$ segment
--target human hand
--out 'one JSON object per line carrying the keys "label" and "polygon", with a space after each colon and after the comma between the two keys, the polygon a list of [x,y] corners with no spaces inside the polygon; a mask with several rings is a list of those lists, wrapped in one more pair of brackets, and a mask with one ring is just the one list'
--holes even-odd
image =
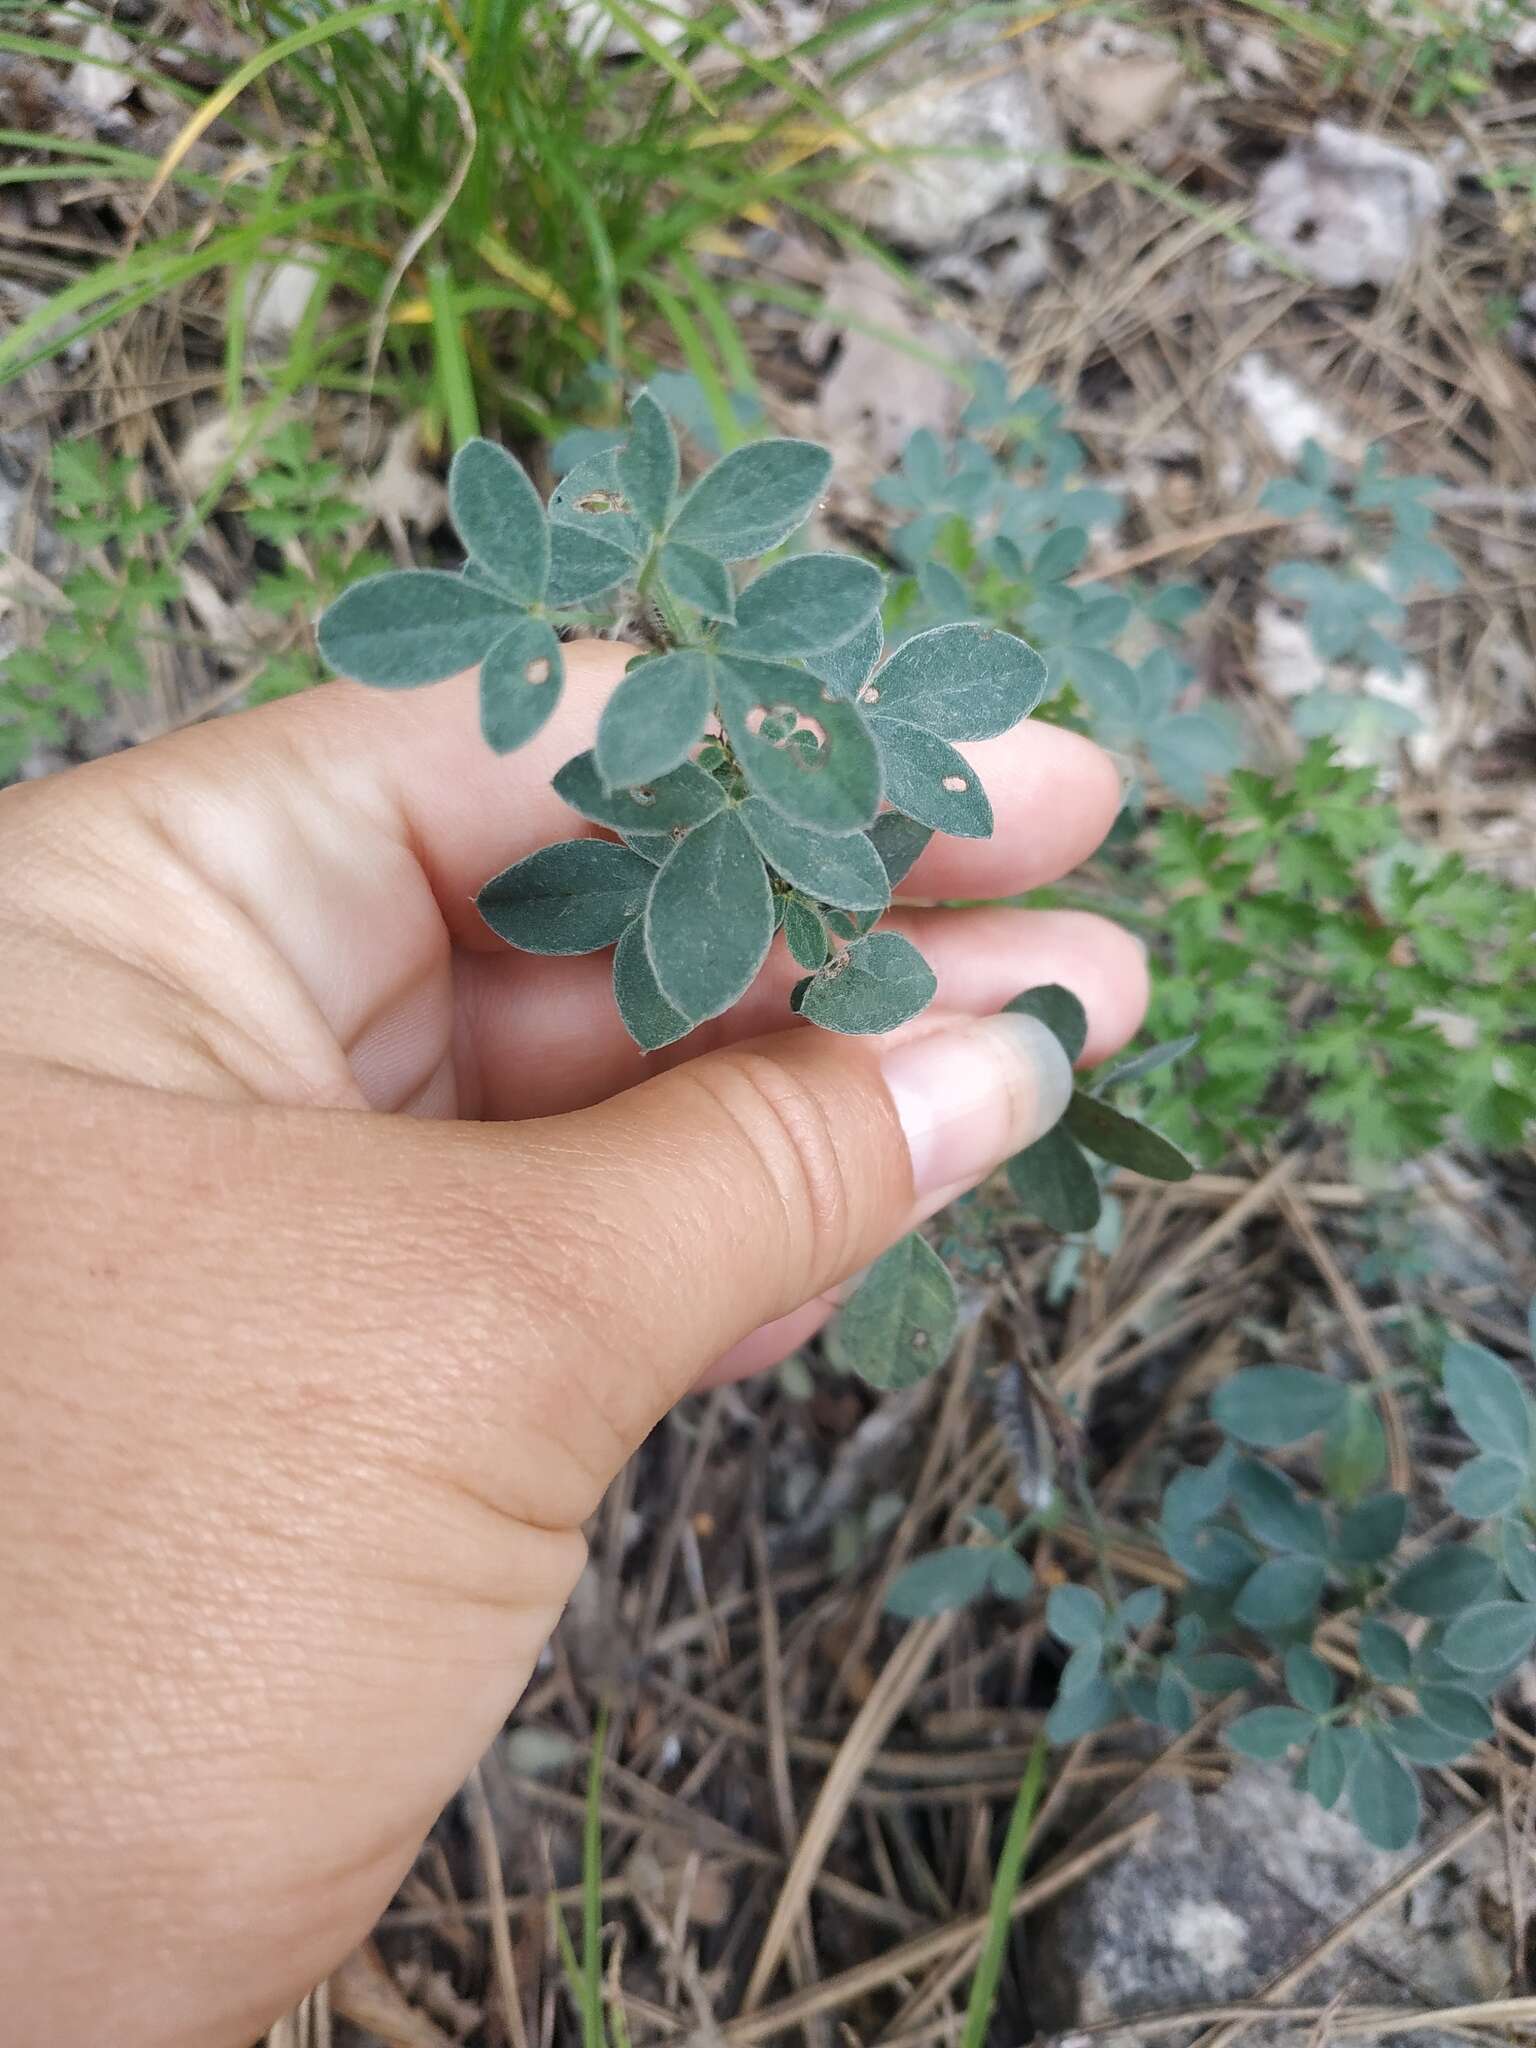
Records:
{"label": "human hand", "polygon": [[[566,697],[539,739],[510,760],[483,749],[470,679],[393,697],[339,684],[0,796],[0,1102],[8,1164],[0,1185],[0,1637],[7,1688],[0,1712],[0,2005],[26,2042],[243,2043],[344,1957],[384,1906],[426,1831],[513,1705],[583,1563],[582,1523],[643,1435],[706,1371],[743,1372],[793,1350],[827,1314],[826,1296],[914,1223],[1042,1132],[1066,1104],[1061,1050],[1031,1019],[980,1021],[1026,984],[1062,981],[1086,1003],[1094,1062],[1133,1035],[1146,993],[1140,946],[1104,921],[1065,912],[903,910],[893,915],[937,971],[938,1004],[890,1046],[781,1025],[794,969],[781,950],[738,1010],[644,1062],[613,1012],[607,959],[511,955],[483,927],[471,899],[490,872],[582,827],[547,786],[553,769],[588,744],[625,653],[594,643],[569,649]],[[990,842],[934,841],[904,896],[1006,895],[1059,877],[1097,845],[1119,803],[1114,766],[1082,738],[1032,725],[970,749],[1000,820]]]}

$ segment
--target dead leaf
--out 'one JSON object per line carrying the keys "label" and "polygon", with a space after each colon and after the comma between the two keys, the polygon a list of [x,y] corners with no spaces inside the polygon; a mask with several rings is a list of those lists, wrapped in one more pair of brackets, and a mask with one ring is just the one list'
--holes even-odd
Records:
{"label": "dead leaf", "polygon": [[329,1979],[332,2014],[376,2036],[390,2048],[455,2048],[455,2042],[424,2014],[410,2005],[371,1944],[366,1944],[355,1951]]}

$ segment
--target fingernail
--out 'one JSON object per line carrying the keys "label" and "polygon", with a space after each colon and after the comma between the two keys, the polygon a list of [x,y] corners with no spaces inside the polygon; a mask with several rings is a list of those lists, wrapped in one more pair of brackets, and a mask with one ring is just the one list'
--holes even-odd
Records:
{"label": "fingernail", "polygon": [[1037,1017],[1005,1012],[989,1018],[958,1021],[893,1047],[885,1055],[881,1069],[907,1138],[917,1196],[925,1214],[953,1194],[977,1183],[1006,1159],[1044,1135],[1065,1113],[1074,1086],[1070,1062],[1055,1035]]}
{"label": "fingernail", "polygon": [[1105,748],[1105,752],[1115,768],[1119,779],[1121,805],[1138,780],[1138,770],[1135,762],[1128,755],[1113,749]]}

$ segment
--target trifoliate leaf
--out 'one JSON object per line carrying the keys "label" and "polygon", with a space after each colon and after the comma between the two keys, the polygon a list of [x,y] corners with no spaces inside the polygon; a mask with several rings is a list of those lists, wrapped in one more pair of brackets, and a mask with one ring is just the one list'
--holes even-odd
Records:
{"label": "trifoliate leaf", "polygon": [[581,461],[559,482],[548,503],[548,516],[552,522],[575,527],[584,534],[603,540],[639,562],[647,548],[647,532],[632,508],[619,479],[617,449]]}
{"label": "trifoliate leaf", "polygon": [[678,448],[669,418],[648,392],[642,391],[631,404],[629,437],[613,456],[618,484],[634,514],[652,534],[661,530],[669,517],[680,474]]}
{"label": "trifoliate leaf", "polygon": [[786,905],[783,926],[786,946],[797,965],[814,972],[824,966],[829,956],[830,946],[826,928],[817,912],[799,897],[791,897]]}
{"label": "trifoliate leaf", "polygon": [[493,752],[506,753],[524,745],[543,726],[560,700],[564,676],[562,649],[553,627],[545,619],[523,618],[488,651],[481,668],[479,700],[482,735]]}
{"label": "trifoliate leaf", "polygon": [[[1497,1586],[1499,1573],[1491,1557],[1467,1544],[1452,1543],[1437,1547],[1402,1573],[1391,1589],[1392,1600],[1409,1612],[1436,1620],[1459,1615],[1490,1600]],[[1527,1610],[1536,1616],[1536,1607]]]}
{"label": "trifoliate leaf", "polygon": [[977,741],[1006,733],[1035,709],[1044,693],[1047,672],[1044,660],[1027,643],[995,627],[973,623],[941,626],[915,636],[899,647],[868,685],[861,699],[874,719],[895,718],[948,741]]}
{"label": "trifoliate leaf", "polygon": [[699,550],[668,541],[660,552],[660,571],[668,590],[685,604],[699,611],[707,618],[729,621],[735,617],[735,593],[728,571],[722,563]]}
{"label": "trifoliate leaf", "polygon": [[1458,1423],[1479,1449],[1498,1457],[1525,1462],[1530,1448],[1530,1413],[1520,1379],[1502,1359],[1481,1344],[1453,1341],[1446,1348],[1443,1370],[1446,1399]]}
{"label": "trifoliate leaf", "polygon": [[647,953],[661,991],[670,1003],[695,1023],[721,1013],[742,996],[760,970],[773,936],[773,907],[763,862],[736,810],[726,810],[690,831],[656,873],[644,916]]}
{"label": "trifoliate leaf", "polygon": [[883,626],[878,611],[867,625],[841,646],[808,655],[805,659],[805,666],[824,683],[833,697],[842,700],[854,700],[878,662],[884,646]]}
{"label": "trifoliate leaf", "polygon": [[884,866],[890,887],[893,891],[907,876],[933,837],[933,829],[906,817],[896,811],[881,813],[867,834]]}
{"label": "trifoliate leaf", "polygon": [[1245,1625],[1261,1631],[1287,1627],[1308,1618],[1315,1610],[1325,1585],[1325,1567],[1318,1561],[1298,1557],[1273,1558],[1258,1568],[1247,1580],[1233,1605],[1234,1616]]}
{"label": "trifoliate leaf", "polygon": [[902,1619],[926,1618],[963,1608],[990,1591],[993,1553],[988,1547],[956,1546],[930,1553],[909,1565],[893,1580],[886,1597],[885,1612]]}
{"label": "trifoliate leaf", "polygon": [[[588,751],[569,760],[552,779],[555,792],[583,817],[624,833],[660,836],[698,825],[725,807],[726,797],[718,782],[689,760],[650,783],[632,788],[608,788],[598,772],[594,751]],[[671,851],[669,843],[660,850],[658,862]]]}
{"label": "trifoliate leaf", "polygon": [[1239,1372],[1215,1390],[1210,1402],[1212,1416],[1228,1434],[1245,1444],[1268,1448],[1289,1444],[1326,1427],[1348,1397],[1346,1388],[1324,1375],[1291,1365],[1259,1366]]}
{"label": "trifoliate leaf", "polygon": [[785,818],[762,798],[753,795],[740,806],[741,817],[766,860],[785,880],[819,902],[851,910],[884,910],[891,894],[883,865],[869,837],[860,833],[835,837],[809,830]]}
{"label": "trifoliate leaf", "polygon": [[1069,990],[1058,984],[1044,984],[1022,992],[1005,1005],[1005,1010],[1033,1016],[1045,1024],[1059,1040],[1070,1061],[1074,1062],[1081,1056],[1087,1033],[1086,1013],[1079,999]]}
{"label": "trifoliate leaf", "polygon": [[1329,1548],[1328,1528],[1321,1510],[1314,1502],[1304,1500],[1286,1478],[1272,1467],[1253,1460],[1242,1460],[1234,1469],[1231,1482],[1232,1499],[1245,1526],[1253,1537],[1275,1549],[1297,1552],[1315,1558],[1326,1558]]}
{"label": "trifoliate leaf", "polygon": [[692,1028],[689,1020],[669,1003],[658,985],[645,948],[643,921],[637,920],[624,931],[614,954],[613,981],[615,1003],[630,1038],[644,1051],[654,1051],[677,1041]]}
{"label": "trifoliate leaf", "polygon": [[[822,684],[804,671],[735,654],[721,657],[715,665],[720,708],[727,733],[750,789],[791,821],[833,835],[864,831],[875,821],[881,794],[880,768],[873,741],[856,707],[827,698]],[[784,740],[765,739],[757,729],[758,716],[772,717],[775,713],[792,714],[801,724]]]}
{"label": "trifoliate leaf", "polygon": [[801,1002],[801,1013],[822,1028],[846,1034],[864,1035],[892,1031],[921,1012],[937,992],[934,974],[915,946],[898,933],[878,931],[845,947],[814,979]]}
{"label": "trifoliate leaf", "polygon": [[897,1388],[916,1383],[945,1363],[952,1343],[958,1314],[955,1286],[942,1260],[919,1234],[904,1238],[877,1260],[841,1313],[833,1333],[836,1361],[877,1387]]}
{"label": "trifoliate leaf", "polygon": [[497,590],[450,573],[433,570],[388,571],[354,583],[322,614],[317,627],[317,646],[322,659],[338,673],[374,687],[409,688],[441,680],[477,665],[520,618],[519,609]]}
{"label": "trifoliate leaf", "polygon": [[1075,1091],[1064,1119],[1067,1128],[1082,1145],[1103,1159],[1167,1183],[1185,1180],[1193,1173],[1193,1165],[1174,1146],[1153,1131],[1092,1096]]}
{"label": "trifoliate leaf", "polygon": [[612,789],[649,785],[685,760],[702,734],[710,713],[712,701],[711,665],[707,654],[684,648],[632,663],[601,714],[594,753],[599,774]]}
{"label": "trifoliate leaf", "polygon": [[1054,1588],[1047,1601],[1046,1624],[1052,1635],[1062,1642],[1074,1647],[1091,1642],[1101,1642],[1105,1634],[1108,1620],[1106,1605],[1101,1595],[1091,1588],[1068,1584]]}
{"label": "trifoliate leaf", "polygon": [[1316,1726],[1315,1716],[1297,1709],[1277,1705],[1257,1708],[1240,1716],[1227,1727],[1224,1737],[1231,1748],[1257,1761],[1277,1761],[1291,1748],[1309,1742]]}
{"label": "trifoliate leaf", "polygon": [[1457,1669],[1473,1673],[1499,1671],[1527,1653],[1536,1642],[1536,1604],[1513,1601],[1493,1601],[1461,1613],[1450,1623],[1440,1647],[1442,1656]]}
{"label": "trifoliate leaf", "polygon": [[1050,1228],[1068,1234],[1091,1230],[1098,1220],[1102,1204],[1098,1183],[1080,1147],[1059,1125],[1034,1144],[1010,1158],[1006,1168],[1010,1186],[1021,1207]]}
{"label": "trifoliate leaf", "polygon": [[734,450],[699,478],[682,502],[668,536],[728,562],[762,555],[780,543],[808,518],[831,473],[831,456],[815,443],[790,439],[768,439]]}
{"label": "trifoliate leaf", "polygon": [[540,496],[520,463],[510,453],[488,440],[477,438],[464,443],[453,456],[448,479],[449,508],[455,529],[467,552],[518,602],[532,606],[544,600],[550,572],[550,544],[547,519]]}
{"label": "trifoliate leaf", "polygon": [[1388,1852],[1406,1848],[1416,1836],[1421,1816],[1421,1801],[1416,1777],[1378,1737],[1367,1732],[1348,1777],[1349,1804],[1361,1833],[1375,1846]]}
{"label": "trifoliate leaf", "polygon": [[976,773],[959,753],[945,741],[920,728],[890,717],[871,720],[888,800],[904,814],[954,837],[989,838],[993,829],[993,811]]}
{"label": "trifoliate leaf", "polygon": [[738,595],[735,626],[723,636],[722,644],[743,652],[783,658],[807,655],[838,647],[855,639],[877,615],[885,583],[876,567],[853,556],[831,553],[811,553],[792,557],[765,570]]}
{"label": "trifoliate leaf", "polygon": [[619,940],[626,926],[642,913],[656,870],[626,847],[593,838],[548,845],[489,880],[475,899],[481,915],[496,934],[524,951],[554,956],[589,953]]}
{"label": "trifoliate leaf", "polygon": [[554,523],[550,526],[551,559],[546,601],[552,609],[576,605],[614,587],[632,574],[634,565],[630,556],[621,549],[578,526]]}

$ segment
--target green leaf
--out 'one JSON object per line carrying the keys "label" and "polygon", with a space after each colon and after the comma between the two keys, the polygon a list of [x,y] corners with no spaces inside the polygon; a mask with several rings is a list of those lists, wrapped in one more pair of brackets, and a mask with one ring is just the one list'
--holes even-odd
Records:
{"label": "green leaf", "polygon": [[1115,1619],[1120,1633],[1126,1637],[1154,1625],[1161,1619],[1166,1603],[1165,1595],[1157,1587],[1145,1587],[1127,1597],[1118,1607]]}
{"label": "green leaf", "polygon": [[1372,1395],[1353,1388],[1325,1432],[1323,1447],[1324,1482],[1333,1498],[1345,1502],[1356,1500],[1379,1477],[1387,1465],[1387,1449],[1384,1430]]}
{"label": "green leaf", "polygon": [[763,964],[773,936],[772,898],[762,860],[737,812],[727,809],[690,831],[655,874],[645,912],[645,943],[652,968],[666,1000],[695,1023],[728,1009],[750,986]]}
{"label": "green leaf", "polygon": [[1260,1561],[1261,1553],[1246,1538],[1218,1524],[1203,1524],[1188,1530],[1164,1531],[1164,1546],[1171,1561],[1180,1567],[1196,1584],[1229,1590],[1250,1576]]}
{"label": "green leaf", "polygon": [[1426,1683],[1417,1689],[1417,1700],[1421,1713],[1431,1724],[1469,1744],[1492,1739],[1494,1732],[1493,1718],[1486,1704],[1474,1694],[1459,1687]]}
{"label": "green leaf", "polygon": [[1095,1078],[1096,1091],[1101,1095],[1110,1089],[1142,1079],[1183,1057],[1199,1043],[1199,1033],[1192,1032],[1179,1038],[1157,1044],[1114,1065]]}
{"label": "green leaf", "polygon": [[1396,1581],[1390,1594],[1395,1603],[1412,1613],[1434,1619],[1452,1617],[1487,1600],[1496,1587],[1498,1571],[1488,1555],[1466,1544],[1450,1543],[1437,1548],[1408,1568]]}
{"label": "green leaf", "polygon": [[1529,1601],[1536,1601],[1536,1547],[1531,1546],[1527,1525],[1518,1517],[1511,1515],[1502,1524],[1500,1534],[1500,1555],[1505,1573],[1516,1592]]}
{"label": "green leaf", "polygon": [[1120,1717],[1120,1702],[1114,1687],[1105,1679],[1100,1677],[1076,1692],[1059,1696],[1046,1721],[1046,1734],[1055,1743],[1071,1742],[1098,1731]]}
{"label": "green leaf", "polygon": [[549,532],[551,554],[546,603],[556,609],[576,605],[609,589],[630,577],[635,566],[630,556],[611,543],[574,525],[552,523]]}
{"label": "green leaf", "polygon": [[956,1546],[924,1555],[902,1570],[892,1583],[886,1597],[885,1612],[902,1619],[921,1619],[957,1610],[984,1596],[990,1590],[994,1553],[988,1547]]}
{"label": "green leaf", "polygon": [[1309,1742],[1316,1727],[1315,1716],[1293,1708],[1275,1705],[1254,1709],[1234,1720],[1225,1731],[1225,1741],[1238,1753],[1258,1761],[1276,1761],[1295,1746]]}
{"label": "green leaf", "polygon": [[884,636],[881,618],[878,611],[867,625],[840,646],[811,654],[805,658],[807,668],[825,684],[833,698],[852,701],[875,668],[883,650]]}
{"label": "green leaf", "polygon": [[1315,1652],[1305,1646],[1295,1645],[1287,1651],[1284,1662],[1285,1687],[1299,1708],[1316,1715],[1328,1714],[1335,1702],[1337,1687],[1334,1672]]}
{"label": "green leaf", "polygon": [[916,1383],[946,1362],[959,1314],[954,1283],[940,1257],[920,1235],[912,1234],[899,1241],[870,1268],[866,1277],[842,1311],[835,1328],[834,1345],[838,1362],[875,1386],[894,1389]]}
{"label": "green leaf", "polygon": [[551,548],[547,519],[540,496],[518,460],[493,442],[478,438],[464,443],[453,456],[448,479],[449,506],[454,527],[468,554],[515,600],[527,606],[543,601],[550,577]]}
{"label": "green leaf", "polygon": [[813,973],[827,963],[830,949],[826,928],[817,912],[799,897],[791,897],[786,906],[783,927],[787,948],[797,964]]}
{"label": "green leaf", "polygon": [[1175,1734],[1185,1733],[1195,1722],[1195,1705],[1189,1690],[1175,1670],[1165,1665],[1157,1680],[1154,1718],[1155,1724]]}
{"label": "green leaf", "polygon": [[766,860],[785,880],[819,902],[851,910],[884,910],[891,894],[884,867],[870,839],[862,833],[831,837],[787,820],[763,799],[753,795],[740,806],[741,817]]}
{"label": "green leaf", "polygon": [[692,1028],[690,1021],[668,1002],[657,982],[645,947],[643,921],[638,919],[626,928],[616,948],[613,966],[613,985],[616,1005],[627,1032],[642,1051],[654,1051],[677,1041]]}
{"label": "green leaf", "polygon": [[1367,1616],[1360,1623],[1358,1643],[1361,1662],[1368,1675],[1380,1684],[1403,1685],[1410,1681],[1412,1674],[1412,1654],[1406,1639],[1396,1630],[1376,1616]]}
{"label": "green leaf", "polygon": [[[557,794],[583,817],[621,832],[642,835],[669,835],[679,828],[686,830],[706,821],[726,806],[726,795],[714,778],[688,760],[651,783],[632,788],[608,787],[598,772],[595,753],[589,750],[570,759],[556,774],[552,783]],[[670,844],[660,853],[663,860],[670,849]]]}
{"label": "green leaf", "polygon": [[1462,1613],[1448,1627],[1440,1647],[1443,1658],[1458,1669],[1473,1673],[1498,1671],[1526,1654],[1536,1642],[1536,1604],[1497,1600]]}
{"label": "green leaf", "polygon": [[669,418],[647,391],[640,392],[630,405],[630,435],[613,457],[620,490],[635,514],[652,533],[659,532],[668,521],[679,480],[680,469],[678,448]]}
{"label": "green leaf", "polygon": [[1058,1640],[1072,1646],[1102,1641],[1109,1617],[1103,1597],[1093,1589],[1073,1584],[1064,1584],[1053,1589],[1047,1602],[1046,1623],[1049,1630]]}
{"label": "green leaf", "polygon": [[1472,1459],[1453,1476],[1446,1490],[1448,1500],[1457,1513],[1471,1520],[1488,1519],[1502,1514],[1519,1500],[1525,1485],[1527,1475],[1524,1467],[1505,1457],[1484,1454]]}
{"label": "green leaf", "polygon": [[633,662],[601,713],[595,750],[597,770],[610,789],[649,785],[685,760],[704,730],[712,705],[711,663],[703,652],[684,649]]}
{"label": "green leaf", "polygon": [[1028,1598],[1033,1590],[1033,1573],[1027,1562],[1010,1549],[1001,1547],[992,1552],[991,1589],[1000,1598],[1020,1601]]}
{"label": "green leaf", "polygon": [[409,688],[441,680],[476,666],[519,619],[518,609],[498,591],[440,570],[388,571],[353,584],[322,614],[317,627],[317,647],[322,659],[338,673],[374,687]]}
{"label": "green leaf", "polygon": [[1104,1655],[1104,1643],[1100,1636],[1092,1636],[1078,1644],[1066,1661],[1059,1678],[1059,1694],[1064,1697],[1080,1691],[1094,1683],[1101,1673]]}
{"label": "green leaf", "polygon": [[1165,1182],[1183,1181],[1193,1174],[1193,1166],[1173,1145],[1145,1126],[1080,1090],[1074,1092],[1064,1119],[1065,1126],[1083,1146],[1105,1160]]}
{"label": "green leaf", "polygon": [[1231,1494],[1241,1519],[1251,1535],[1275,1549],[1297,1552],[1316,1559],[1326,1558],[1329,1549],[1328,1530],[1322,1511],[1315,1503],[1302,1499],[1288,1480],[1273,1468],[1253,1460],[1243,1460],[1232,1473]]}
{"label": "green leaf", "polygon": [[934,835],[932,829],[893,810],[882,813],[870,829],[868,836],[882,862],[890,888],[894,890],[908,875]]}
{"label": "green leaf", "polygon": [[1257,1447],[1275,1447],[1295,1442],[1326,1427],[1348,1397],[1346,1388],[1322,1374],[1285,1364],[1244,1369],[1215,1390],[1210,1405],[1212,1416],[1227,1433],[1239,1441]]}
{"label": "green leaf", "polygon": [[1344,1563],[1365,1565],[1378,1563],[1394,1551],[1401,1539],[1406,1524],[1408,1501],[1402,1493],[1388,1492],[1373,1496],[1359,1504],[1341,1518],[1335,1549],[1338,1557]]}
{"label": "green leaf", "polygon": [[699,611],[707,618],[729,621],[735,618],[735,593],[728,571],[718,560],[697,550],[669,541],[660,551],[660,571],[668,590],[684,603]]}
{"label": "green leaf", "polygon": [[1051,1228],[1069,1235],[1092,1229],[1098,1220],[1102,1204],[1099,1186],[1083,1152],[1060,1124],[1035,1143],[1009,1159],[1006,1170],[1011,1190],[1022,1208]]}
{"label": "green leaf", "polygon": [[1469,1746],[1463,1738],[1435,1725],[1422,1716],[1412,1715],[1397,1718],[1386,1725],[1382,1732],[1384,1741],[1412,1762],[1432,1767],[1449,1763],[1464,1755]]}
{"label": "green leaf", "polygon": [[1081,1057],[1087,1034],[1087,1017],[1082,1003],[1071,991],[1057,984],[1044,984],[1021,992],[1004,1006],[1007,1011],[1033,1016],[1045,1023],[1061,1043],[1070,1061],[1075,1062]]}
{"label": "green leaf", "polygon": [[808,655],[837,647],[854,640],[877,614],[884,591],[884,579],[873,565],[854,556],[831,553],[809,553],[791,557],[765,570],[738,595],[735,627],[725,635],[722,644],[742,652],[781,657]]}
{"label": "green leaf", "polygon": [[523,618],[488,651],[481,668],[479,702],[482,735],[489,749],[504,754],[526,744],[544,724],[559,703],[564,679],[563,658],[559,639],[546,619]]}
{"label": "green leaf", "polygon": [[993,626],[973,623],[940,626],[903,642],[868,685],[861,700],[876,722],[892,717],[947,741],[980,741],[1009,731],[1036,708],[1045,690],[1046,663],[1027,643]]}
{"label": "green leaf", "polygon": [[[881,796],[880,767],[874,744],[857,709],[828,698],[821,683],[802,670],[732,654],[718,660],[716,684],[725,729],[751,789],[791,821],[834,836],[866,830],[875,820]],[[776,742],[762,737],[755,728],[757,714],[770,715],[780,710],[820,730],[821,743],[808,751],[788,740]]]}
{"label": "green leaf", "polygon": [[557,525],[569,526],[618,548],[637,563],[646,553],[648,538],[643,525],[635,518],[618,476],[617,450],[610,450],[577,463],[558,484],[548,503],[548,517]]}
{"label": "green leaf", "polygon": [[656,870],[626,847],[597,839],[580,839],[547,846],[495,876],[483,886],[475,900],[481,916],[496,934],[521,950],[548,955],[586,954],[618,941],[626,926],[642,913]]}
{"label": "green leaf", "polygon": [[832,466],[828,451],[811,442],[790,439],[767,439],[734,450],[699,478],[682,502],[668,535],[727,562],[765,554],[806,521],[827,483]]}
{"label": "green leaf", "polygon": [[1260,1675],[1257,1667],[1249,1660],[1229,1653],[1215,1652],[1200,1652],[1184,1656],[1181,1667],[1188,1682],[1199,1691],[1221,1694],[1247,1689],[1257,1683]]}
{"label": "green leaf", "polygon": [[1329,1726],[1319,1726],[1315,1733],[1308,1751],[1306,1763],[1306,1787],[1324,1809],[1331,1809],[1337,1802],[1343,1791],[1349,1765],[1348,1752],[1337,1731]]}
{"label": "green leaf", "polygon": [[990,838],[994,827],[991,806],[974,770],[947,742],[915,726],[890,718],[872,721],[886,793],[891,803],[904,814],[951,836],[966,838]]}
{"label": "green leaf", "polygon": [[1222,1449],[1207,1465],[1184,1467],[1168,1484],[1162,1499],[1161,1519],[1164,1529],[1188,1530],[1206,1522],[1220,1510],[1228,1496],[1235,1455],[1230,1445],[1223,1445]]}
{"label": "green leaf", "polygon": [[1348,1785],[1351,1808],[1358,1828],[1373,1845],[1388,1852],[1406,1848],[1416,1836],[1421,1816],[1420,1795],[1416,1778],[1378,1736],[1366,1734],[1349,1775]]}
{"label": "green leaf", "polygon": [[1480,1344],[1454,1341],[1447,1346],[1443,1369],[1445,1397],[1459,1425],[1479,1449],[1507,1460],[1527,1461],[1530,1449],[1530,1414],[1521,1382],[1506,1362]]}
{"label": "green leaf", "polygon": [[876,932],[844,948],[815,977],[801,1003],[801,1014],[822,1028],[846,1034],[866,1035],[891,1031],[920,1013],[933,998],[937,985],[931,969],[911,942],[895,932]]}
{"label": "green leaf", "polygon": [[1080,528],[1062,528],[1051,534],[1039,549],[1031,565],[1034,576],[1039,582],[1056,582],[1073,572],[1083,559],[1088,549],[1088,535]]}
{"label": "green leaf", "polygon": [[1264,1631],[1286,1628],[1309,1618],[1315,1611],[1327,1579],[1323,1565],[1314,1560],[1300,1557],[1283,1557],[1263,1563],[1244,1584],[1233,1606],[1234,1617],[1245,1626]]}

